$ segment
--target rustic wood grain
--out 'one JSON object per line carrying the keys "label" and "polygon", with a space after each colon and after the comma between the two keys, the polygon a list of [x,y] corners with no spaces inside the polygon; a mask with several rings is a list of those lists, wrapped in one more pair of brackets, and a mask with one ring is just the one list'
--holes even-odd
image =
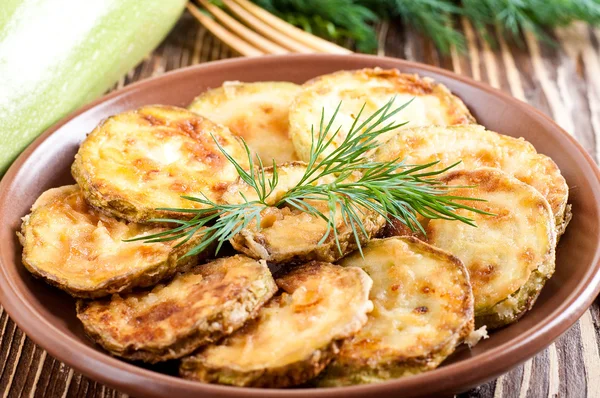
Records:
{"label": "rustic wood grain", "polygon": [[[454,48],[449,55],[441,55],[429,40],[397,21],[380,24],[378,54],[431,64],[483,81],[533,105],[554,118],[559,124],[578,139],[589,153],[598,161],[600,154],[600,66],[600,31],[579,24],[554,32],[559,44],[552,46],[539,42],[533,35],[526,35],[520,45],[505,42],[496,32],[487,32],[495,38],[496,44],[486,42],[466,19],[457,22],[467,38],[467,50],[463,55]],[[458,396],[462,398],[470,397],[493,398],[501,397],[520,398],[557,397],[600,397],[600,299],[596,301],[575,325],[546,350],[497,379]],[[27,338],[0,307],[0,391],[3,397],[121,397],[125,395],[86,378],[53,358]],[[157,50],[116,84],[114,90],[133,82],[189,65],[236,56],[233,52],[223,45],[188,15],[184,15],[170,35]]]}

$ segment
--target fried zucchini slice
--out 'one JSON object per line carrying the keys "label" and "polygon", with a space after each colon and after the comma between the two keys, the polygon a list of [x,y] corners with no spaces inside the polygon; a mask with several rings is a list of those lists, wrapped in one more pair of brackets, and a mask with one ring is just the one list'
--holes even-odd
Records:
{"label": "fried zucchini slice", "polygon": [[369,296],[375,307],[369,315],[366,325],[343,345],[338,355],[316,381],[319,386],[328,387],[379,382],[394,378],[421,373],[435,368],[460,345],[473,330],[473,297],[466,268],[459,259],[446,252],[412,237],[396,237],[385,239],[375,239],[363,248],[363,255],[355,253],[341,260],[340,264],[346,267],[359,267],[368,273],[374,282]]}
{"label": "fried zucchini slice", "polygon": [[[341,107],[337,115],[334,130],[341,124],[341,129],[331,143],[331,149],[335,148],[343,141],[362,108],[364,106],[358,125],[395,97],[394,108],[412,100],[410,104],[390,120],[396,123],[408,122],[404,127],[427,125],[448,125],[472,123],[476,122],[463,102],[449,91],[443,84],[435,83],[432,79],[412,74],[402,74],[397,69],[385,70],[375,68],[337,72],[321,76],[306,82],[292,104],[290,111],[290,134],[300,160],[308,161],[312,140],[311,127],[318,133],[322,111],[326,122],[332,117],[337,106],[341,103]],[[393,134],[393,130],[378,136],[381,143]]]}
{"label": "fried zucchini slice", "polygon": [[456,213],[474,219],[477,228],[460,222],[436,219],[429,220],[425,228],[429,243],[453,254],[463,261],[469,272],[475,300],[475,318],[477,326],[486,325],[488,329],[497,328],[514,322],[532,307],[546,280],[552,276],[555,266],[556,234],[552,212],[546,199],[534,188],[497,169],[483,168],[470,171],[464,170],[450,173],[441,180],[456,188],[451,191],[453,195],[484,199],[485,201],[461,201],[470,206],[494,214],[493,216],[468,212],[460,208]]}
{"label": "fried zucchini slice", "polygon": [[183,377],[205,382],[252,387],[284,387],[302,384],[319,374],[338,352],[341,341],[355,334],[367,322],[367,313],[372,310],[372,304],[368,297],[372,282],[366,273],[355,267],[346,268],[326,263],[312,262],[294,269],[287,275],[277,280],[277,284],[283,289],[283,293],[270,300],[259,312],[258,317],[219,344],[208,346],[192,356],[183,358],[179,372]]}
{"label": "fried zucchini slice", "polygon": [[[255,220],[229,241],[235,249],[255,259],[262,259],[277,264],[293,262],[319,261],[332,262],[357,249],[356,239],[350,225],[345,223],[338,208],[336,215],[336,223],[338,246],[334,234],[330,233],[325,241],[320,243],[322,239],[327,233],[327,222],[320,217],[309,214],[291,206],[280,208],[272,206],[265,209],[261,214],[261,222],[258,228]],[[276,188],[267,200],[268,204],[275,204],[286,192],[300,181],[307,166],[302,162],[293,162],[277,166],[279,178]],[[380,231],[385,224],[385,219],[377,213],[365,210],[359,214],[367,236],[359,230],[358,237],[361,245],[366,243]],[[235,204],[243,202],[245,199],[252,200],[256,198],[256,193],[244,181],[240,180],[229,186],[222,198],[226,203]],[[325,215],[329,212],[327,202],[311,200],[308,203]],[[271,178],[272,168],[266,168],[266,177]],[[319,183],[327,182],[325,179]]]}
{"label": "fried zucchini slice", "polygon": [[562,234],[570,218],[570,209],[567,205],[568,195],[568,186],[556,164],[547,156],[537,153],[533,145],[521,138],[515,138],[487,130],[482,126],[472,124],[467,126],[453,126],[443,127],[435,126],[407,129],[395,134],[375,151],[374,159],[378,161],[390,161],[401,158],[406,164],[425,164],[440,161],[433,169],[442,169],[461,161],[454,169],[473,169],[481,167],[492,167],[500,169],[523,182],[532,186],[548,200],[554,215],[558,236]]}
{"label": "fried zucchini slice", "polygon": [[76,156],[71,172],[91,205],[117,217],[136,222],[144,222],[156,217],[189,218],[193,216],[188,213],[165,211],[158,208],[203,208],[201,203],[183,199],[182,195],[201,197],[205,195],[209,200],[218,201],[228,183],[233,181],[239,176],[235,168],[218,148],[211,134],[228,153],[244,167],[248,167],[247,157],[242,146],[228,129],[187,110],[168,106],[154,105],[119,114],[103,121],[83,142]]}
{"label": "fried zucchini slice", "polygon": [[236,255],[197,266],[185,273],[178,274],[171,282],[157,286],[150,291],[132,293],[125,295],[114,295],[109,299],[93,301],[77,301],[77,316],[83,323],[87,335],[112,354],[131,360],[139,360],[151,363],[182,357],[192,352],[200,346],[212,343],[240,328],[247,320],[255,317],[260,307],[270,299],[278,289],[266,264],[241,255]]}
{"label": "fried zucchini slice", "polygon": [[[176,247],[179,241],[148,243],[142,241],[122,242],[126,239],[162,232],[165,228],[119,221],[96,211],[87,204],[81,191],[77,184],[48,190],[42,194],[34,204],[31,213],[23,218],[21,233],[18,234],[23,247],[22,261],[26,268],[34,275],[76,297],[95,298],[129,290],[134,287],[144,287],[153,285],[179,271],[184,271],[197,263],[199,256],[182,257],[186,252],[198,243],[199,237],[195,237],[181,246]],[[200,254],[201,258],[208,257],[208,250]]]}
{"label": "fried zucchini slice", "polygon": [[272,164],[272,158],[277,164],[298,160],[288,130],[289,123],[288,118],[290,104],[300,90],[300,86],[289,82],[264,82],[246,83],[235,81],[224,82],[221,87],[207,91],[196,98],[189,107],[190,110],[226,126],[236,135],[241,137],[245,140],[252,152],[258,154],[265,164]]}

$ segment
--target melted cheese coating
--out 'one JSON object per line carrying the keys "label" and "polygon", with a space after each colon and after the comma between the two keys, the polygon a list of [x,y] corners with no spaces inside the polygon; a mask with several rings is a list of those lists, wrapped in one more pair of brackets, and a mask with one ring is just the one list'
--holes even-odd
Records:
{"label": "melted cheese coating", "polygon": [[551,210],[545,198],[533,188],[496,169],[482,168],[471,171],[459,171],[451,173],[444,179],[448,185],[459,187],[451,191],[453,195],[480,198],[486,201],[463,201],[470,206],[494,214],[488,215],[474,213],[461,209],[456,212],[460,215],[473,218],[477,228],[457,221],[437,220],[429,220],[426,230],[429,243],[448,251],[460,258],[468,269],[475,299],[475,310],[477,314],[507,298],[527,283],[533,271],[537,270],[549,276],[553,273],[556,238]]}
{"label": "melted cheese coating", "polygon": [[156,274],[168,272],[177,268],[176,259],[182,253],[174,247],[179,241],[152,243],[144,243],[143,241],[125,242],[123,240],[166,231],[166,228],[132,223],[126,223],[106,216],[89,207],[78,187],[74,185],[52,189],[42,194],[32,207],[32,213],[24,218],[23,230],[21,238],[24,248],[23,258],[25,265],[35,273],[53,282],[73,294],[80,295],[93,294],[96,290],[109,289],[107,294],[111,293],[110,283],[117,283],[112,292],[118,291],[130,286],[138,285],[137,279],[143,278],[146,273]]}
{"label": "melted cheese coating", "polygon": [[166,284],[156,286],[152,291],[113,296],[110,300],[100,300],[86,303],[79,306],[78,316],[83,322],[87,332],[98,340],[103,345],[117,354],[125,354],[138,350],[153,351],[179,344],[197,333],[196,346],[214,341],[215,337],[229,334],[239,327],[265,302],[276,292],[276,285],[265,262],[258,262],[241,255],[223,258],[198,266],[190,271],[179,275]]}
{"label": "melted cheese coating", "polygon": [[364,259],[358,252],[341,260],[341,265],[361,267],[373,280],[370,297],[374,304],[374,310],[370,313],[367,324],[352,338],[343,345],[339,355],[334,362],[333,367],[346,367],[345,372],[354,372],[363,367],[375,368],[392,364],[399,367],[404,363],[414,366],[411,362],[430,359],[429,365],[432,369],[445,358],[432,358],[449,343],[453,345],[445,355],[449,355],[462,338],[472,330],[473,308],[473,299],[466,269],[460,261],[449,254],[411,237],[397,237],[381,240],[373,240],[363,249]]}
{"label": "melted cheese coating", "polygon": [[273,299],[262,308],[254,322],[241,329],[221,344],[211,346],[197,354],[196,358],[202,362],[204,367],[233,369],[238,372],[248,372],[256,370],[280,368],[309,359],[315,351],[325,348],[334,341],[345,338],[357,332],[367,320],[367,314],[373,307],[368,298],[371,280],[362,270],[353,267],[345,268],[324,263],[310,263],[293,271],[276,282],[286,291]]}
{"label": "melted cheese coating", "polygon": [[253,152],[259,155],[265,164],[271,164],[273,159],[278,163],[293,161],[297,158],[288,130],[288,117],[290,104],[300,90],[300,86],[287,82],[258,82],[254,83],[226,82],[221,87],[207,91],[196,98],[190,106],[190,110],[228,127],[234,134],[243,138]]}
{"label": "melted cheese coating", "polygon": [[394,135],[376,151],[374,158],[378,161],[389,161],[400,158],[407,164],[424,164],[439,161],[432,169],[442,169],[461,161],[453,170],[467,169],[469,170],[481,167],[495,167],[532,186],[544,196],[550,203],[558,225],[562,222],[568,198],[568,187],[556,164],[548,157],[538,153],[530,143],[521,138],[514,138],[486,130],[483,126],[471,125],[465,126],[440,127],[436,126],[408,129]]}
{"label": "melted cheese coating", "polygon": [[[196,208],[204,206],[199,203],[183,199],[182,195],[200,197],[204,195],[211,200],[218,201],[228,183],[239,177],[234,167],[218,148],[211,134],[228,153],[244,167],[248,166],[247,158],[240,144],[226,127],[218,125],[188,110],[167,106],[147,106],[134,111],[126,112],[107,119],[90,134],[82,144],[73,165],[73,175],[92,204],[117,216],[133,221],[143,221],[170,213],[156,208]],[[175,212],[176,216],[184,218],[189,215]]]}
{"label": "melted cheese coating", "polygon": [[[290,133],[300,159],[308,161],[312,138],[310,127],[314,127],[315,135],[319,130],[322,109],[326,123],[332,117],[336,108],[342,103],[333,127],[334,132],[341,125],[341,130],[331,144],[331,148],[337,147],[347,135],[364,104],[364,109],[358,121],[357,126],[395,97],[393,109],[412,100],[409,105],[386,123],[400,123],[409,122],[403,128],[427,125],[447,125],[471,123],[474,119],[462,101],[451,93],[446,87],[427,78],[421,78],[416,75],[402,74],[395,70],[383,70],[376,68],[351,71],[343,71],[321,76],[304,84],[301,92],[295,99],[290,111]],[[393,134],[393,130],[378,136],[381,143]]]}

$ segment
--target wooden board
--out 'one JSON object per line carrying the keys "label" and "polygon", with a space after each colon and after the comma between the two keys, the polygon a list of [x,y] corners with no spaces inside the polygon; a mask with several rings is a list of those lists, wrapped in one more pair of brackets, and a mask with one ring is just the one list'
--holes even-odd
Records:
{"label": "wooden board", "polygon": [[[552,117],[564,128],[575,136],[597,161],[600,154],[600,83],[600,30],[593,30],[584,25],[577,25],[555,32],[559,45],[554,47],[540,43],[532,36],[527,36],[520,46],[502,41],[492,32],[497,41],[497,46],[490,46],[476,33],[469,21],[458,21],[467,38],[467,52],[462,55],[455,51],[446,57],[438,53],[430,41],[396,21],[379,27],[379,54],[436,65],[483,81],[535,106]],[[600,299],[595,303],[573,327],[542,353],[494,381],[488,383],[458,396],[490,398],[494,397],[527,398],[550,397],[600,397]],[[0,308],[0,391],[4,397],[118,397],[124,395],[84,377],[53,358],[27,338]],[[133,82],[186,66],[236,56],[216,39],[186,13],[164,43],[140,65],[128,73],[114,88],[120,88]]]}

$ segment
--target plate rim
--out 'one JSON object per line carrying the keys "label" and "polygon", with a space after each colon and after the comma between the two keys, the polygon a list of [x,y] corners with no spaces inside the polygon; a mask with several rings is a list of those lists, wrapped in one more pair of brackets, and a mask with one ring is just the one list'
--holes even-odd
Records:
{"label": "plate rim", "polygon": [[[167,375],[122,361],[91,347],[76,339],[67,337],[33,308],[21,294],[7,275],[3,262],[3,253],[0,252],[0,301],[8,314],[27,336],[53,356],[84,375],[122,391],[149,394],[159,394],[177,385],[191,393],[203,393],[222,396],[257,397],[294,397],[305,396],[308,391],[316,397],[332,397],[342,393],[346,396],[360,396],[366,394],[381,394],[418,388],[424,395],[444,389],[458,391],[496,377],[528,359],[549,345],[579,319],[593,302],[600,291],[600,248],[595,253],[592,265],[565,302],[547,315],[549,321],[531,328],[528,333],[509,340],[501,345],[476,356],[422,374],[375,384],[338,388],[290,389],[270,389],[242,388],[199,383]],[[360,54],[346,55],[316,54],[293,54],[229,59],[193,65],[139,81],[101,97],[67,115],[49,128],[31,143],[16,159],[0,181],[0,205],[6,201],[5,193],[23,164],[40,144],[72,119],[103,103],[108,102],[124,94],[133,92],[142,87],[165,84],[171,79],[202,70],[233,64],[248,65],[282,59],[320,58],[324,59],[345,58],[361,59],[375,64],[380,61],[442,75],[490,93],[534,113],[538,118],[551,124],[573,144],[593,171],[596,183],[600,188],[600,170],[589,154],[573,136],[569,134],[548,116],[533,106],[489,85],[438,67],[396,58]],[[475,368],[486,367],[486,377],[482,378]],[[4,206],[0,206],[0,219],[6,210]]]}

